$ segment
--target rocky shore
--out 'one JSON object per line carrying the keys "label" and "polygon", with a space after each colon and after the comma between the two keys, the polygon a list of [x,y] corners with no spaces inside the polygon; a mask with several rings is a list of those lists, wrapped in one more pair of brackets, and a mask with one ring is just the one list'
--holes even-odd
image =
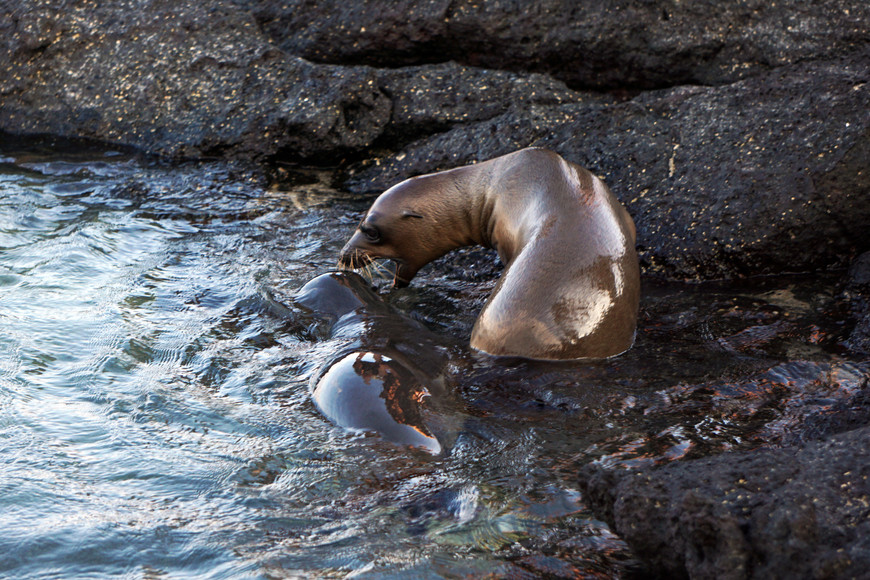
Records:
{"label": "rocky shore", "polygon": [[232,157],[258,161],[293,160],[316,165],[340,165],[345,178],[339,185],[359,193],[374,193],[408,176],[489,158],[526,146],[545,146],[603,175],[637,220],[644,271],[679,278],[714,278],[845,266],[869,245],[862,235],[870,221],[867,168],[870,157],[870,31],[870,10],[864,2],[830,1],[816,4],[748,2],[734,8],[714,2],[684,4],[629,1],[564,9],[559,2],[413,3],[232,2],[220,0],[194,2],[25,2],[1,3],[0,130],[17,134],[53,134],[126,144],[166,157]]}
{"label": "rocky shore", "polygon": [[[574,3],[546,0],[382,2],[203,0],[193,3],[164,0],[0,0],[0,134],[83,138],[132,147],[169,159],[226,158],[267,166],[277,162],[335,168],[336,186],[361,195],[373,194],[406,177],[490,158],[530,145],[549,148],[603,176],[636,219],[643,272],[648,276],[697,280],[845,268],[842,292],[851,305],[852,335],[843,343],[844,355],[861,361],[870,351],[870,69],[870,4],[862,0],[699,2],[631,0]],[[626,472],[586,467],[579,476],[589,502],[655,572],[672,577],[857,577],[870,565],[867,522],[870,517],[868,378],[865,372],[862,389],[828,416],[807,419],[807,436],[786,445]]]}

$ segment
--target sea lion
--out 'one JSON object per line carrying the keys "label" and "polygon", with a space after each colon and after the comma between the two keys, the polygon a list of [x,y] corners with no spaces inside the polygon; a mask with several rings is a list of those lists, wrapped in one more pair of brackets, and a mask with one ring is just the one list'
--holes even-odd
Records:
{"label": "sea lion", "polygon": [[474,325],[470,343],[473,348],[494,355],[548,360],[610,357],[624,352],[633,344],[639,300],[639,267],[635,247],[635,226],[627,211],[598,177],[549,150],[531,147],[485,162],[408,179],[388,189],[376,199],[339,255],[339,265],[346,269],[358,269],[381,257],[396,262],[394,287],[406,286],[421,267],[455,248],[478,244],[496,249],[506,269]]}

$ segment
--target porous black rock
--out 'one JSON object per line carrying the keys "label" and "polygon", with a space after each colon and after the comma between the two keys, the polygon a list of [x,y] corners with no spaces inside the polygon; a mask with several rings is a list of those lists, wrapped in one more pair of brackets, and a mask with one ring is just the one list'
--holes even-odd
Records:
{"label": "porous black rock", "polygon": [[538,74],[523,75],[502,71],[464,66],[453,62],[438,64],[404,67],[396,69],[377,69],[378,86],[392,100],[392,112],[390,122],[380,141],[393,150],[425,136],[444,132],[452,128],[490,120],[510,112],[533,106],[555,106],[568,103],[595,102],[613,102],[612,98],[597,94],[576,92],[549,76]]}
{"label": "porous black rock", "polygon": [[233,4],[217,0],[194,2],[111,0],[106,1],[4,0],[0,7],[0,130],[18,134],[47,134],[88,138],[134,146],[149,152],[174,157],[235,156],[245,158],[260,158],[280,154],[288,157],[329,158],[367,146],[383,131],[390,114],[390,101],[379,91],[373,70],[363,67],[319,66],[285,53],[271,44],[251,15]]}
{"label": "porous black rock", "polygon": [[647,92],[623,103],[591,99],[561,104],[529,103],[482,122],[464,124],[412,143],[366,167],[358,167],[346,184],[356,192],[378,192],[410,176],[491,158],[527,146],[544,146],[601,175],[633,215],[638,227],[638,243],[644,270],[679,278],[714,278],[811,270],[815,268],[847,265],[850,257],[869,248],[870,204],[865,202],[870,192],[870,84],[870,54],[862,51],[846,58],[793,65],[725,86],[711,87],[690,86]]}
{"label": "porous black rock", "polygon": [[862,427],[801,447],[769,448],[751,452],[731,453],[692,461],[672,463],[656,469],[615,472],[593,464],[582,468],[580,479],[585,498],[654,573],[666,578],[714,578],[721,579],[766,578],[862,578],[870,567],[870,427]]}
{"label": "porous black rock", "polygon": [[855,325],[849,337],[845,342],[845,346],[855,353],[865,356],[870,354],[870,252],[865,252],[856,258],[849,268],[844,291],[844,297],[850,301],[851,312]]}
{"label": "porous black rock", "polygon": [[395,67],[453,60],[468,65],[507,70],[544,72],[577,88],[652,88],[688,84],[723,84],[806,59],[841,55],[870,40],[870,5],[859,0],[829,0],[822,2],[748,0],[744,2],[615,0],[608,2],[566,2],[559,0],[423,0],[345,2],[340,0],[259,0],[254,11],[266,31],[280,48],[315,62],[367,64],[380,67]]}

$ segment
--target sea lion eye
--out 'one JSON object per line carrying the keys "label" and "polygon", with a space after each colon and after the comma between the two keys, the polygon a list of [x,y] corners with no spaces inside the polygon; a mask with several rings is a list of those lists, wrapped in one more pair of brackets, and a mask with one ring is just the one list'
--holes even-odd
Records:
{"label": "sea lion eye", "polygon": [[362,223],[359,227],[360,230],[370,242],[376,242],[380,241],[381,237],[379,230],[376,228]]}

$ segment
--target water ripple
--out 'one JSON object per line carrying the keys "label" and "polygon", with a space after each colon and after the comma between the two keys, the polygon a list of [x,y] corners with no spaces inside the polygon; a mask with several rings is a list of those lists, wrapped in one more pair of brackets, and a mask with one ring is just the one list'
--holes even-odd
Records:
{"label": "water ripple", "polygon": [[[457,399],[444,407],[451,438],[448,452],[437,456],[391,444],[370,432],[348,432],[325,419],[311,402],[308,383],[322,365],[366,330],[363,323],[334,339],[292,302],[295,289],[334,266],[336,254],[367,204],[314,189],[273,191],[244,168],[213,164],[157,166],[127,154],[86,150],[46,156],[24,150],[0,153],[0,539],[0,577],[266,578],[302,576],[517,577],[568,574],[617,577],[627,550],[585,508],[573,481],[579,464],[595,460],[615,466],[668,461],[710,450],[749,445],[762,429],[785,431],[804,408],[823,409],[856,393],[867,382],[865,365],[835,360],[818,339],[824,320],[800,321],[814,312],[797,290],[775,288],[758,294],[647,288],[646,320],[634,349],[619,359],[598,364],[495,364],[453,345],[444,382]],[[476,272],[488,254],[465,254],[451,276],[421,272],[422,283],[389,296],[394,308],[421,313],[441,332],[465,338],[492,282]],[[805,362],[781,363],[778,352],[808,352]]]}

